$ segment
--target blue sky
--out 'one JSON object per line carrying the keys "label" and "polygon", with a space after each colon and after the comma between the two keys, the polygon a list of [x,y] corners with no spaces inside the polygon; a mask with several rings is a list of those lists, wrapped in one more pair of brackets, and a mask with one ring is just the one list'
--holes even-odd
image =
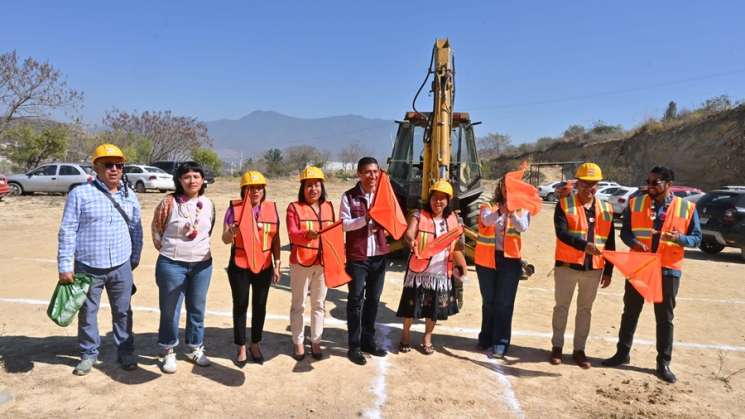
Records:
{"label": "blue sky", "polygon": [[[725,93],[738,100],[745,99],[745,2],[602,1],[546,2],[528,1],[369,1],[290,1],[234,2],[42,2],[26,1],[5,3],[0,31],[0,51],[17,50],[20,55],[49,61],[65,73],[70,84],[86,94],[83,116],[87,123],[99,123],[105,111],[114,107],[125,110],[166,110],[207,120],[237,118],[255,110],[273,110],[301,118],[349,114],[400,120],[425,74],[433,41],[438,37],[449,37],[456,55],[457,110],[471,112],[472,118],[483,121],[479,134],[495,131],[510,134],[517,143],[560,134],[570,123],[589,125],[598,120],[630,127],[651,116],[660,116],[671,99],[681,108],[696,106],[707,98]],[[425,96],[418,107],[425,109],[431,106]]]}

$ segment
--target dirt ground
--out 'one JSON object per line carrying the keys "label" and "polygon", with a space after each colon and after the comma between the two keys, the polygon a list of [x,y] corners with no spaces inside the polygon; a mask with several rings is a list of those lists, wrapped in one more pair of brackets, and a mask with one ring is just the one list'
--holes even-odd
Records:
{"label": "dirt ground", "polygon": [[[0,417],[81,417],[477,417],[505,415],[511,417],[740,417],[745,416],[745,265],[734,250],[711,258],[694,249],[687,254],[675,318],[675,342],[672,367],[680,380],[671,386],[655,378],[654,316],[650,306],[645,307],[638,327],[631,365],[618,369],[601,368],[598,361],[613,354],[622,308],[623,278],[616,275],[610,287],[601,291],[595,303],[592,330],[587,352],[596,367],[586,371],[571,363],[571,336],[567,339],[565,363],[554,367],[546,361],[550,344],[553,285],[552,271],[554,240],[551,205],[546,204],[524,237],[524,257],[536,266],[537,274],[520,284],[513,323],[513,345],[506,360],[494,361],[475,349],[475,338],[480,322],[480,299],[475,271],[469,272],[463,311],[435,328],[436,353],[430,357],[415,351],[405,354],[397,353],[401,322],[395,315],[400,297],[403,269],[400,263],[390,265],[378,315],[378,339],[392,352],[386,358],[371,358],[366,366],[356,366],[346,359],[345,288],[329,290],[326,306],[325,359],[296,362],[292,358],[288,317],[290,305],[287,246],[282,253],[284,265],[281,285],[271,288],[262,350],[267,360],[263,366],[250,363],[243,369],[234,367],[230,291],[225,270],[230,249],[219,240],[219,228],[213,238],[214,273],[209,293],[205,345],[214,365],[206,368],[196,367],[179,357],[177,374],[163,375],[157,365],[158,298],[154,277],[155,251],[150,241],[149,224],[161,193],[140,194],[145,228],[145,248],[135,276],[139,291],[133,300],[136,343],[141,368],[131,373],[117,368],[111,336],[111,319],[106,309],[98,317],[103,338],[101,364],[85,378],[70,374],[77,360],[76,325],[60,329],[44,313],[56,281],[56,237],[65,197],[47,196],[7,198],[0,203],[0,364]],[[222,217],[229,200],[237,195],[237,180],[221,179],[207,190]],[[277,201],[283,218],[284,209],[297,193],[297,183],[290,180],[277,180],[269,184],[269,198]],[[337,205],[342,192],[352,184],[336,181],[327,185],[330,199]],[[416,344],[421,338],[422,324],[412,338]],[[572,333],[572,308],[568,333]]]}

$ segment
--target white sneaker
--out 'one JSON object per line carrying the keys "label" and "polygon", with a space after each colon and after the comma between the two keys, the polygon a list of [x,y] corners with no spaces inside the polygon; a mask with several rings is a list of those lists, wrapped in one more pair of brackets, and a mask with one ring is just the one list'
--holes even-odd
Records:
{"label": "white sneaker", "polygon": [[171,347],[168,351],[161,355],[162,360],[161,366],[161,370],[165,373],[171,374],[175,373],[177,368],[176,359],[176,355],[173,349]]}
{"label": "white sneaker", "polygon": [[200,346],[193,349],[192,352],[186,354],[187,358],[196,364],[203,367],[209,366],[211,363],[204,353],[204,346]]}

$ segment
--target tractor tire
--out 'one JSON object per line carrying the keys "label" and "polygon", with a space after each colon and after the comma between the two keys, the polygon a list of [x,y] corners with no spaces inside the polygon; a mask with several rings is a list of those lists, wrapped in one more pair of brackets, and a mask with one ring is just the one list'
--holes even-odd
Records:
{"label": "tractor tire", "polygon": [[146,190],[145,187],[144,183],[142,181],[138,181],[135,185],[135,192],[140,193],[145,193]]}
{"label": "tractor tire", "polygon": [[554,193],[552,192],[548,194],[547,195],[545,200],[549,202],[556,202],[556,197]]}
{"label": "tractor tire", "polygon": [[704,253],[710,254],[712,255],[717,254],[720,252],[724,249],[724,245],[722,245],[718,243],[706,241],[702,241],[699,247]]}
{"label": "tractor tire", "polygon": [[463,210],[463,221],[465,226],[474,229],[477,227],[479,214],[481,205],[487,201],[483,196],[479,196],[479,197],[468,204]]}

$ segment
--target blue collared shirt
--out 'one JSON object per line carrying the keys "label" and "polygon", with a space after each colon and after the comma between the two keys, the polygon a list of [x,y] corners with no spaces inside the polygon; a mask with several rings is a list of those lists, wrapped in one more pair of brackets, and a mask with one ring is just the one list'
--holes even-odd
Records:
{"label": "blue collared shirt", "polygon": [[[58,272],[73,272],[75,260],[93,268],[105,269],[115,267],[129,261],[135,266],[139,264],[143,241],[143,235],[139,203],[135,194],[132,190],[125,191],[125,187],[122,183],[118,192],[111,194],[115,201],[120,205],[131,221],[132,233],[130,239],[130,230],[122,216],[109,199],[98,189],[91,182],[75,188],[68,194],[58,235]],[[93,180],[108,191],[100,179]]]}
{"label": "blue collared shirt", "polygon": [[[694,210],[693,215],[686,234],[680,234],[678,240],[678,244],[685,247],[694,248],[698,247],[701,241],[702,235],[698,213]],[[622,240],[627,246],[632,247],[634,244],[639,243],[631,228],[631,215],[630,206],[627,206],[623,215],[623,222],[620,236]],[[653,227],[656,231],[661,231],[664,221],[666,212],[673,198],[672,193],[666,197],[663,205],[660,205],[652,198],[652,210],[655,215]],[[681,277],[681,271],[668,268],[663,268],[663,276]],[[659,233],[652,236],[652,251],[656,252],[659,245],[660,237]]]}

